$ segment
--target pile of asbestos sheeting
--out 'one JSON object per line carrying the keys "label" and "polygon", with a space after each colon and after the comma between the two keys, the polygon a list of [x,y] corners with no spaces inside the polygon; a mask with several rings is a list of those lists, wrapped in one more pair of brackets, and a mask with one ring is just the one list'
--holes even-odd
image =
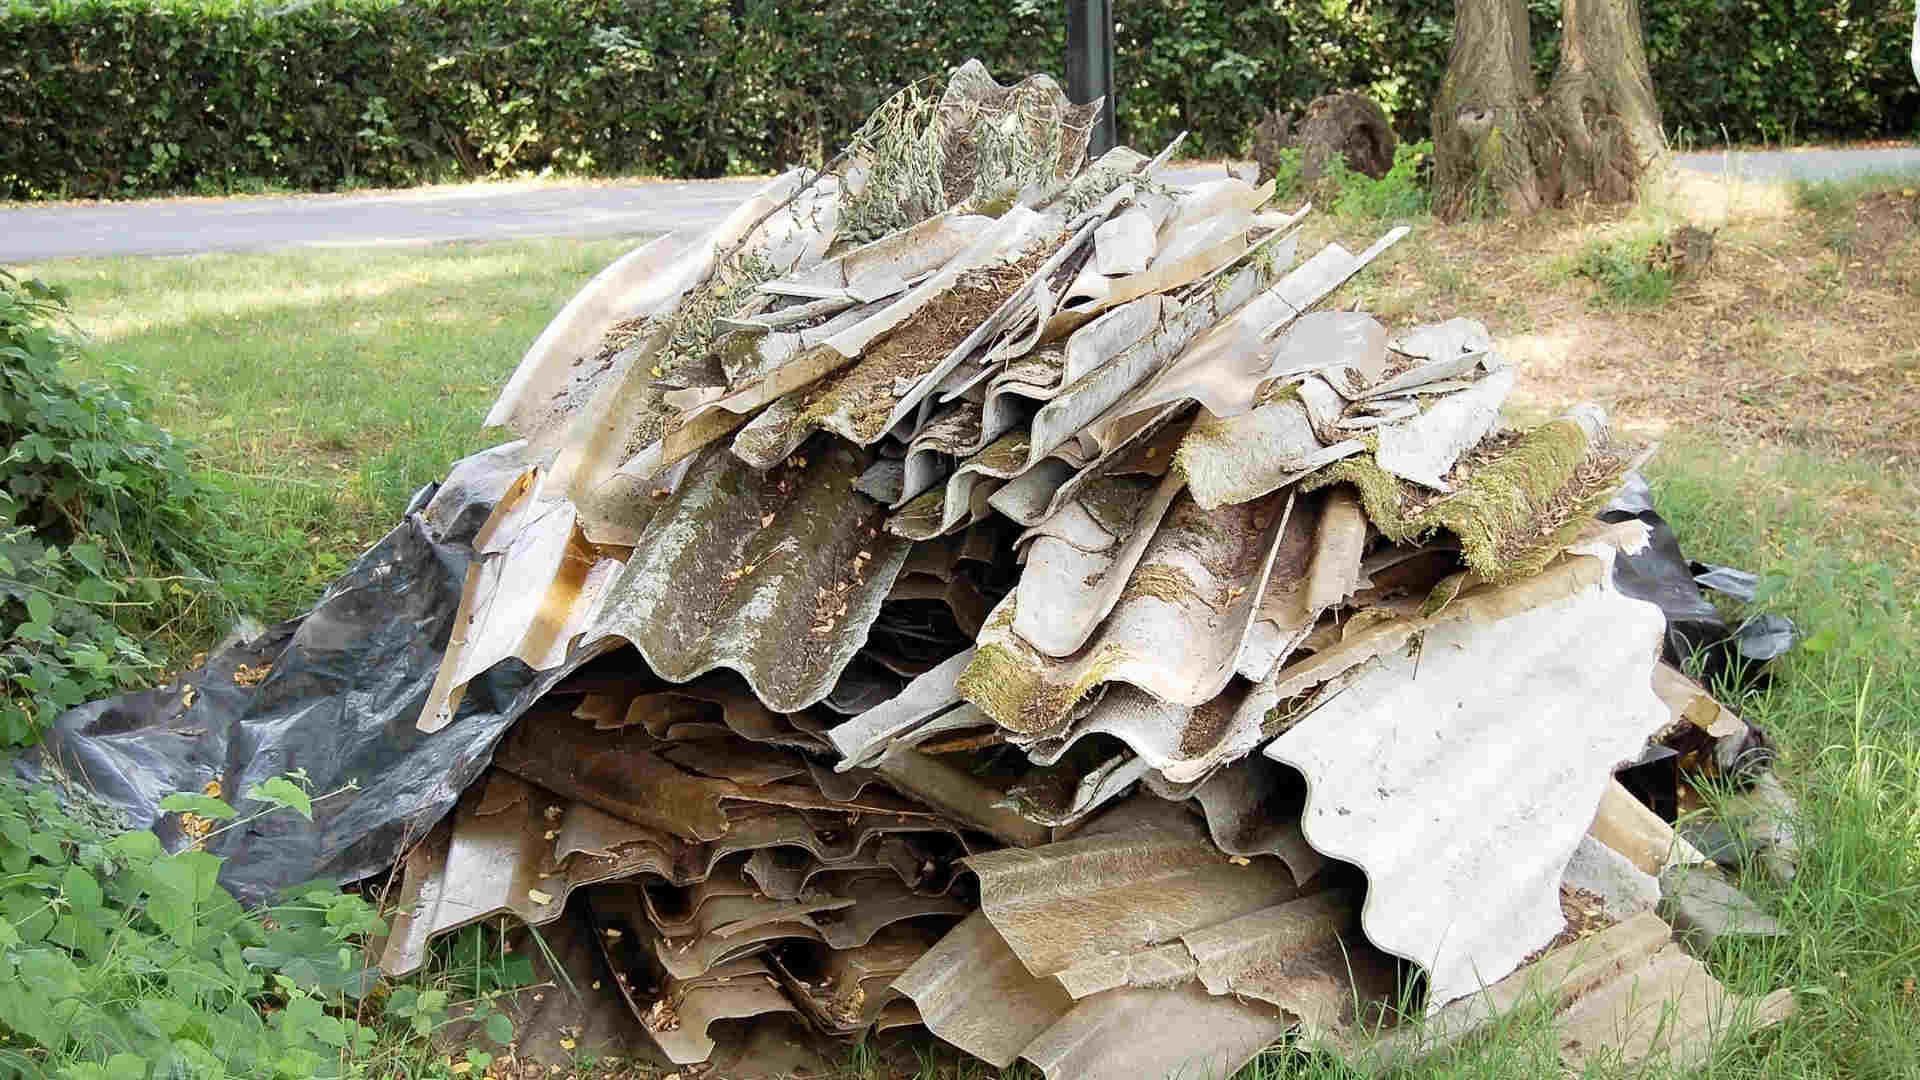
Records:
{"label": "pile of asbestos sheeting", "polygon": [[1084,163],[1093,106],[1073,106],[1045,76],[1002,87],[971,62],[932,95],[911,91],[885,105],[829,170],[781,175],[709,235],[651,241],[598,275],[539,337],[488,417],[521,439],[483,455],[496,488],[420,730],[459,723],[477,681],[511,663],[538,675],[487,767],[403,863],[403,900],[381,966],[395,976],[420,968],[434,936],[505,914],[535,926],[584,917],[618,995],[665,1058],[743,1076],[778,1068],[755,1053],[768,1024],[849,1040],[912,1024],[997,1067],[1025,1058],[1053,1079],[1227,1074],[1281,1039],[1382,1068],[1459,1043],[1511,1008],[1542,1001],[1556,1013],[1568,1066],[1602,1055],[1697,1061],[1722,1031],[1780,1016],[1788,1001],[1736,997],[1671,940],[1656,875],[1695,853],[1618,786],[1613,772],[1663,740],[1732,738],[1699,688],[1661,663],[1662,611],[1615,589],[1613,563],[1647,543],[1644,524],[1596,519],[1633,461],[1597,408],[1583,407],[1526,431],[1501,426],[1515,373],[1467,318],[1394,330],[1337,302],[1342,284],[1406,235],[1396,228],[1361,251],[1302,243],[1305,210],[1270,209],[1271,191],[1230,177],[1180,188],[1161,181],[1158,161],[1123,148]]}

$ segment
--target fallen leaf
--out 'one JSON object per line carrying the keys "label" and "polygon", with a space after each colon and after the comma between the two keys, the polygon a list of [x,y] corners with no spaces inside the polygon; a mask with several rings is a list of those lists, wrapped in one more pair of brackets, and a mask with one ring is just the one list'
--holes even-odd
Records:
{"label": "fallen leaf", "polygon": [[536,904],[543,905],[550,904],[553,900],[552,895],[537,889],[529,889],[527,894],[530,900]]}

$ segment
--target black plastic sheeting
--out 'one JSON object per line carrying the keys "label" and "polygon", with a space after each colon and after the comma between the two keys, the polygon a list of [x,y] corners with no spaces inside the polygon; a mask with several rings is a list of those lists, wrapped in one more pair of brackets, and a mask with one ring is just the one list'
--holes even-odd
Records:
{"label": "black plastic sheeting", "polygon": [[1656,512],[1646,480],[1637,472],[1629,472],[1619,493],[1599,516],[1607,523],[1638,519],[1650,528],[1650,544],[1639,553],[1616,558],[1614,582],[1623,594],[1659,605],[1666,618],[1665,659],[1713,685],[1755,686],[1764,683],[1767,663],[1788,651],[1798,639],[1797,629],[1788,618],[1775,614],[1754,614],[1732,623],[1703,591],[1703,587],[1721,592],[1745,604],[1754,601],[1759,579],[1749,572],[1687,561],[1669,524]]}
{"label": "black plastic sheeting", "polygon": [[[470,685],[455,721],[430,736],[415,725],[438,671],[472,556],[471,541],[508,484],[530,463],[524,445],[515,442],[460,461],[443,484],[422,490],[400,525],[360,557],[308,613],[214,656],[204,666],[167,685],[77,707],[58,718],[39,749],[15,766],[24,777],[41,783],[69,779],[123,813],[132,827],[151,827],[171,849],[185,844],[176,815],[159,813],[158,802],[175,791],[200,792],[212,780],[243,816],[263,808],[243,795],[260,780],[304,768],[316,796],[357,780],[360,789],[320,802],[311,823],[290,812],[273,813],[207,840],[207,850],[226,858],[221,882],[246,904],[267,903],[287,887],[319,878],[353,881],[385,872],[403,850],[445,814],[488,762],[501,734],[562,672],[538,675],[517,660],[498,665]],[[271,664],[271,672],[254,687],[235,684],[237,667]]]}

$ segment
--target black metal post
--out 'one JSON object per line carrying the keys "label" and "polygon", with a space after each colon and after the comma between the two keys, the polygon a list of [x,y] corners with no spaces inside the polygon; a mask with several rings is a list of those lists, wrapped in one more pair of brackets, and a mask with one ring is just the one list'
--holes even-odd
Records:
{"label": "black metal post", "polygon": [[1104,99],[1104,107],[1090,138],[1089,155],[1097,157],[1118,144],[1114,92],[1114,38],[1111,0],[1067,0],[1068,23],[1066,68],[1068,97],[1075,102],[1086,103],[1098,98]]}

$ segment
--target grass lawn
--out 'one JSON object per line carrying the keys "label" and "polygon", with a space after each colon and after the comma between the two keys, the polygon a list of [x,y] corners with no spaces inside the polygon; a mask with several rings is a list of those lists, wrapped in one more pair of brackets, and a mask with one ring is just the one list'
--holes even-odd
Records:
{"label": "grass lawn", "polygon": [[[1771,732],[1782,749],[1780,770],[1804,809],[1802,868],[1791,886],[1754,886],[1790,930],[1783,939],[1726,944],[1710,958],[1717,975],[1743,993],[1795,987],[1800,1013],[1780,1027],[1724,1048],[1707,1072],[1715,1077],[1920,1077],[1920,486],[1920,199],[1896,181],[1800,191],[1693,181],[1665,187],[1632,212],[1569,211],[1524,224],[1425,224],[1342,295],[1394,324],[1459,315],[1480,316],[1523,367],[1517,414],[1544,415],[1576,400],[1600,400],[1628,430],[1663,443],[1649,475],[1690,556],[1762,572],[1767,605],[1796,619],[1809,641],[1778,667],[1773,691],[1730,705]],[[91,363],[141,389],[156,420],[201,446],[201,465],[244,496],[255,528],[305,537],[298,565],[272,569],[284,583],[266,619],[293,615],[354,555],[389,526],[414,490],[456,458],[497,440],[478,423],[497,388],[553,311],[632,240],[557,240],[393,251],[66,261],[25,268],[73,289],[77,321],[95,337]],[[1500,1040],[1420,1075],[1517,1078],[1557,1073],[1549,1033],[1521,1017]],[[989,1076],[924,1044],[850,1059],[849,1076]],[[1677,279],[1649,264],[1650,246],[1681,221],[1718,229],[1710,270]],[[1249,1067],[1248,1077],[1347,1076],[1337,1063],[1277,1053]],[[1353,246],[1380,231],[1378,222],[1324,221],[1314,227]],[[444,1075],[444,1056],[392,1057],[389,1075]]]}
{"label": "grass lawn", "polygon": [[632,237],[289,254],[63,260],[22,269],[72,290],[76,324],[92,338],[89,375],[129,384],[147,404],[149,418],[200,446],[199,464],[221,485],[237,492],[248,513],[247,528],[294,539],[295,565],[259,568],[280,583],[273,610],[256,613],[269,621],[301,611],[356,555],[390,528],[414,491],[443,475],[447,463],[503,439],[479,426],[487,407],[527,346],[582,282],[635,243]]}

